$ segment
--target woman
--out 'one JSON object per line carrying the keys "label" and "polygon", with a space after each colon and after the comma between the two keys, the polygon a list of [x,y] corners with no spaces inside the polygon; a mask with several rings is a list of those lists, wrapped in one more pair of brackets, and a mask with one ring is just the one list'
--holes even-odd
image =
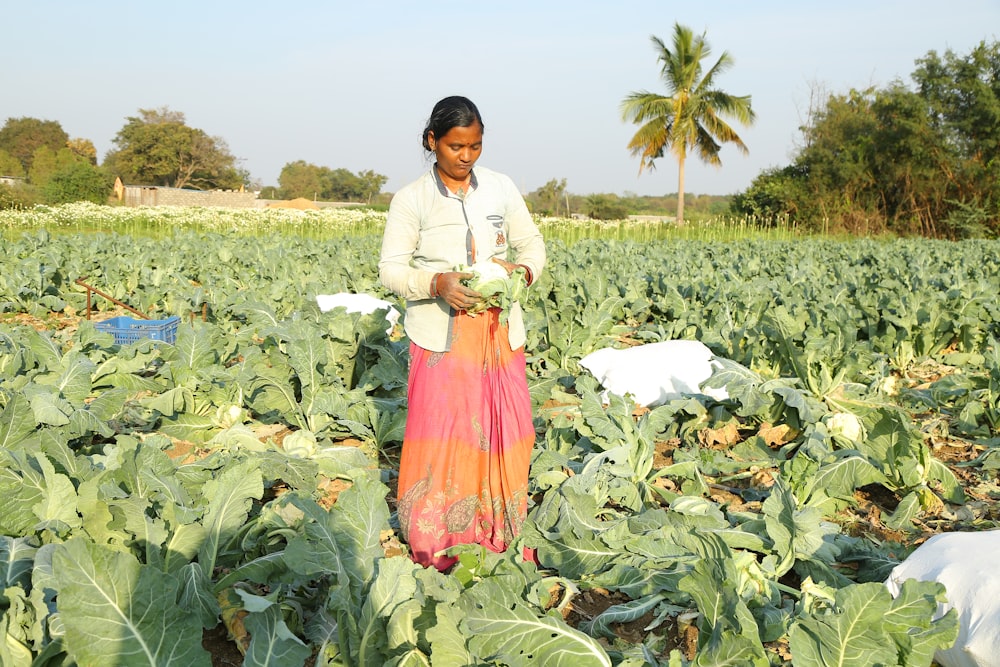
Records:
{"label": "woman", "polygon": [[501,323],[495,308],[474,315],[467,313],[482,297],[460,282],[473,275],[454,268],[492,258],[510,273],[521,265],[530,284],[539,277],[545,261],[544,242],[511,178],[475,165],[481,154],[484,125],[477,107],[464,96],[444,98],[436,104],[423,133],[423,148],[434,155],[435,163],[423,176],[396,192],[390,205],[379,262],[380,278],[386,287],[407,300],[404,328],[411,342],[407,416],[398,483],[398,514],[402,533],[416,562],[446,571],[456,560],[441,552],[454,544],[477,543],[497,552],[504,551],[518,533],[526,515],[528,469],[535,436],[525,370],[525,331],[519,303],[512,307],[506,323]]}

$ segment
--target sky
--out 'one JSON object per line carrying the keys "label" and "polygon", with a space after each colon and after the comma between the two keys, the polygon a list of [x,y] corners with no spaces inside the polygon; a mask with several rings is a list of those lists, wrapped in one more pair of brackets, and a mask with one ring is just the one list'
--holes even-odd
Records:
{"label": "sky", "polygon": [[632,91],[666,93],[651,35],[670,43],[675,22],[704,35],[712,50],[706,68],[727,51],[735,64],[715,81],[726,93],[751,96],[756,121],[750,128],[732,122],[749,150],[749,156],[726,144],[718,168],[687,160],[686,193],[729,195],[746,189],[762,170],[791,164],[812,99],[898,81],[911,86],[917,60],[931,52],[967,55],[978,43],[1000,40],[1000,0],[842,0],[838,3],[809,0],[678,2],[673,0],[444,2],[344,0],[272,2],[209,0],[162,3],[61,0],[1,0],[0,122],[21,117],[58,121],[70,137],[92,140],[102,161],[123,126],[142,109],[168,108],[183,113],[188,125],[220,139],[260,185],[277,185],[282,166],[297,161],[354,172],[372,170],[389,178],[383,191],[394,192],[430,167],[419,140],[434,102],[448,95],[466,95],[478,105],[485,123],[484,151],[479,164],[508,174],[525,194],[554,179],[566,179],[568,192],[661,195],[677,192],[678,164],[667,156],[643,173],[626,146],[637,127],[622,120],[619,103]]}

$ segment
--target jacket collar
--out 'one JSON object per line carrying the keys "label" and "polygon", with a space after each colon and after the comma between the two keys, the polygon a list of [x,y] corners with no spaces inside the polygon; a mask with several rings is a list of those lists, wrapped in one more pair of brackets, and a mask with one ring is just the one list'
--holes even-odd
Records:
{"label": "jacket collar", "polygon": [[[455,196],[445,185],[438,172],[437,165],[435,162],[431,170],[435,183],[440,194],[447,197],[453,197]],[[470,173],[471,174],[470,183],[470,192],[478,187],[478,180],[475,172],[475,168],[473,168]]]}

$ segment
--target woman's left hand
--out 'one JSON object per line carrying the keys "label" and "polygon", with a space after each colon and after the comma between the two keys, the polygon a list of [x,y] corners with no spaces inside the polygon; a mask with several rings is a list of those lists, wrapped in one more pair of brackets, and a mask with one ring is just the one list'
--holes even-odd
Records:
{"label": "woman's left hand", "polygon": [[519,265],[512,263],[497,257],[492,258],[492,262],[496,263],[502,266],[506,270],[508,275],[511,275],[513,272]]}

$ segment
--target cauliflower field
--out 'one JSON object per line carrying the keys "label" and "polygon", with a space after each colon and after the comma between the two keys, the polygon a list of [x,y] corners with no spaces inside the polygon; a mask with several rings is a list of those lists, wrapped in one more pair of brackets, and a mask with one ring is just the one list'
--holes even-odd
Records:
{"label": "cauliflower field", "polygon": [[[813,238],[725,241],[609,238],[559,232],[568,222],[541,222],[550,264],[524,295],[529,379],[537,437],[531,472],[532,501],[519,545],[536,548],[541,568],[521,563],[519,548],[500,555],[460,546],[460,563],[447,574],[422,569],[407,558],[395,525],[395,469],[405,418],[406,338],[381,315],[319,310],[317,294],[366,293],[398,303],[376,280],[382,213],[66,207],[0,215],[0,492],[0,664],[7,665],[669,665],[930,665],[934,649],[951,644],[957,631],[954,614],[932,621],[943,587],[912,581],[893,599],[882,584],[891,568],[932,534],[951,530],[983,530],[997,527],[1000,403],[1000,242]],[[693,393],[647,409],[603,389],[578,361],[598,348],[695,339],[708,346],[723,366],[709,382],[725,389],[725,400]],[[176,341],[119,345],[93,322],[128,313],[96,296],[90,321],[79,278],[156,319],[180,316]]]}

